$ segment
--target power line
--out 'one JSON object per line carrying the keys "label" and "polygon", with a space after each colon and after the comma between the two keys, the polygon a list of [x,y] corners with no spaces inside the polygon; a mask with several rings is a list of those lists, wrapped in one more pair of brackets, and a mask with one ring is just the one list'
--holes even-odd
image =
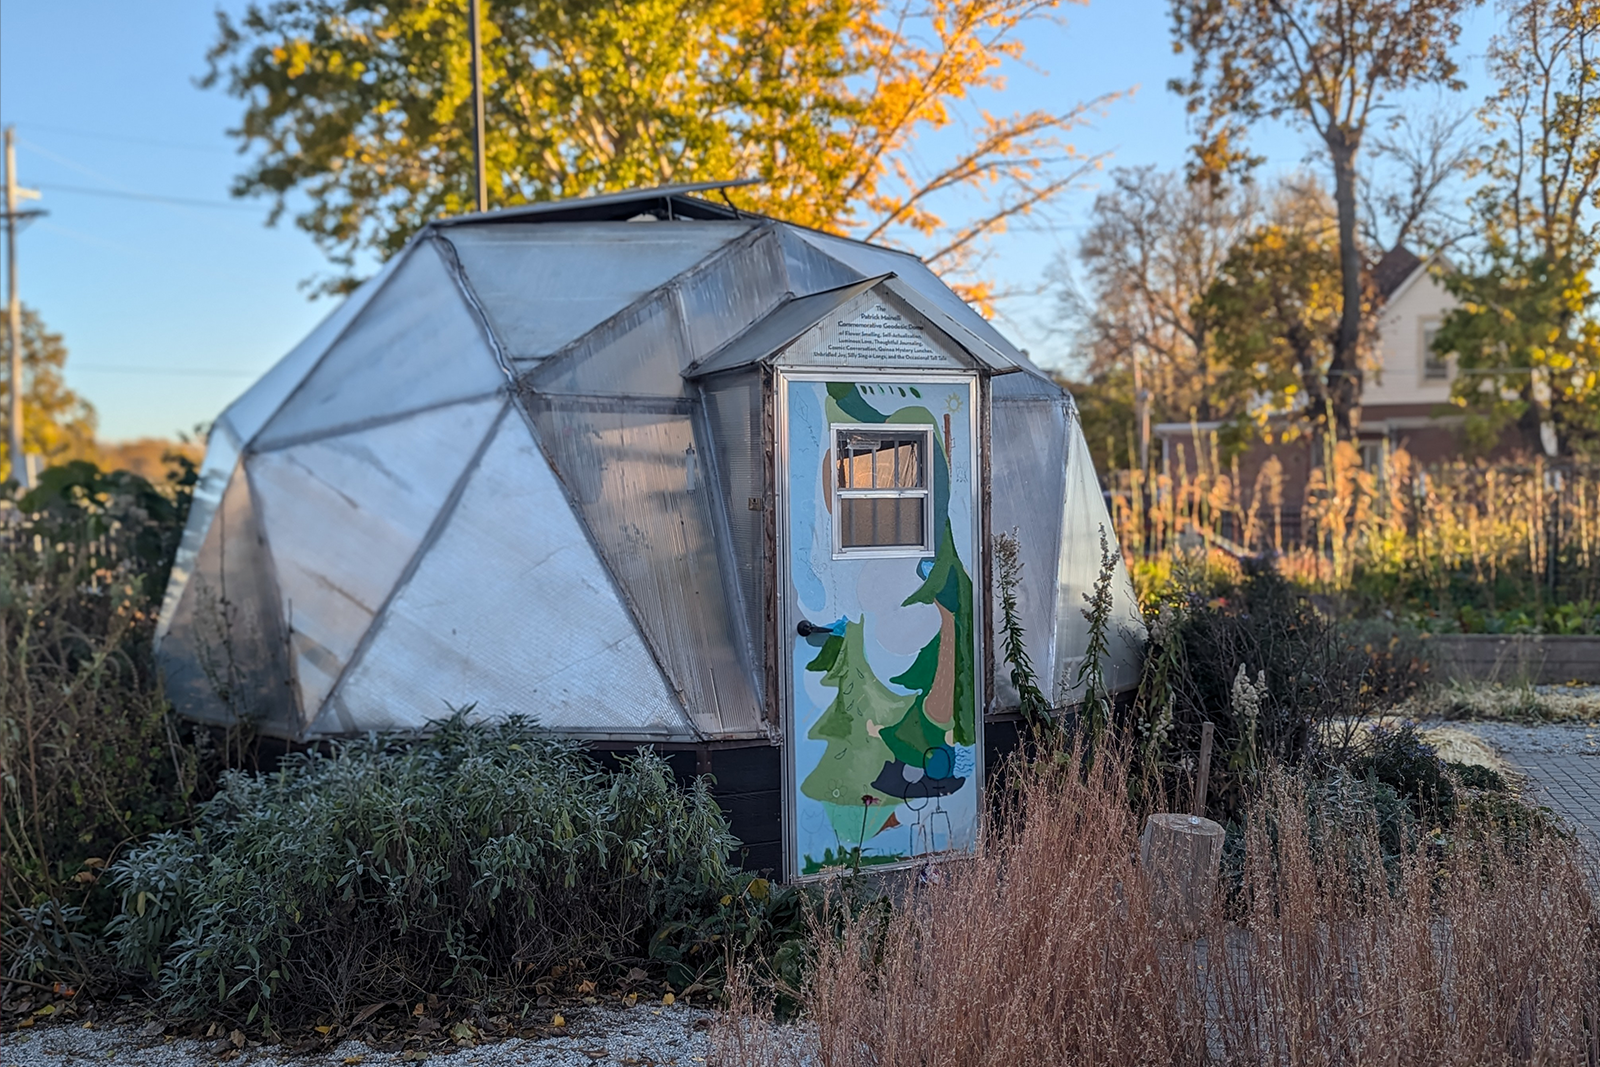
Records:
{"label": "power line", "polygon": [[50,182],[37,183],[40,188],[62,193],[134,200],[183,206],[215,208],[254,212],[259,213],[262,209],[256,206],[231,202],[103,189]]}
{"label": "power line", "polygon": [[143,366],[116,366],[91,364],[69,363],[67,369],[73,371],[87,371],[91,372],[185,376],[232,377],[257,377],[260,371],[232,370],[213,368],[186,368]]}
{"label": "power line", "polygon": [[218,145],[205,145],[169,141],[118,134],[90,131],[52,125],[29,122],[16,123],[29,130],[36,130],[70,136],[143,145],[178,150],[233,154],[233,149]]}

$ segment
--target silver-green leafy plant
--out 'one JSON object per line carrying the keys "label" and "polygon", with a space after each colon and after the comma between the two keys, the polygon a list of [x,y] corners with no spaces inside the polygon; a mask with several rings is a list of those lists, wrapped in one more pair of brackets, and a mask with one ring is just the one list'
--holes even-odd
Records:
{"label": "silver-green leafy plant", "polygon": [[189,831],[160,833],[110,869],[122,907],[110,930],[122,967],[157,976],[169,1010],[186,1015],[219,1014],[278,1029],[314,1017],[341,1017],[363,1004],[411,1001],[429,992],[487,1001],[531,998],[532,985],[555,964],[601,964],[632,957],[659,924],[690,907],[730,877],[727,857],[735,842],[704,778],[680,787],[662,757],[643,749],[607,769],[575,742],[551,737],[523,719],[483,726],[458,713],[422,740],[380,736],[291,757],[273,774],[230,773]]}

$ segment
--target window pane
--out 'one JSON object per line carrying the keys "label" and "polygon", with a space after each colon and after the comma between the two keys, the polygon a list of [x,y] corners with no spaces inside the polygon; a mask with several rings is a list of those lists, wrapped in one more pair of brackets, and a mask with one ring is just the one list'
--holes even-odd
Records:
{"label": "window pane", "polygon": [[908,437],[887,433],[841,431],[837,436],[836,446],[839,487],[847,489],[868,489],[925,488],[923,451],[926,439],[923,435]]}
{"label": "window pane", "polygon": [[1428,327],[1424,329],[1423,342],[1423,363],[1425,380],[1444,380],[1448,378],[1448,365],[1446,359],[1432,349],[1438,331],[1437,327]]}
{"label": "window pane", "polygon": [[845,497],[840,499],[841,543],[842,548],[922,546],[924,542],[924,496],[909,497]]}

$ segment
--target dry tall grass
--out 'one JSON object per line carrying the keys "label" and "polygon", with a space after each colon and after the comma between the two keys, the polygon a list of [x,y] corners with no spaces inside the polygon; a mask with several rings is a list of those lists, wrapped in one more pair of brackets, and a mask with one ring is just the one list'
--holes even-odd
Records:
{"label": "dry tall grass", "polygon": [[1068,761],[1021,777],[1006,817],[995,821],[976,857],[942,864],[889,915],[819,916],[815,924],[815,965],[800,1025],[778,1026],[749,1010],[749,988],[738,991],[747,1009],[717,1031],[716,1045],[722,1064],[808,1063],[828,1067],[951,1067],[1234,1063],[1311,1064],[1505,1064],[1595,1062],[1597,928],[1582,870],[1567,841],[1526,837],[1508,846],[1502,833],[1447,851],[1423,836],[1403,855],[1382,856],[1375,827],[1363,824],[1350,782],[1311,786],[1287,777],[1272,779],[1246,830],[1247,859],[1198,938],[1157,919],[1149,880],[1134,858],[1139,821],[1126,803],[1122,766],[1104,758],[1085,776]]}
{"label": "dry tall grass", "polygon": [[1460,462],[1423,470],[1404,449],[1388,450],[1370,469],[1350,442],[1328,446],[1301,493],[1290,489],[1277,458],[1269,458],[1252,477],[1242,477],[1238,460],[1222,461],[1215,433],[1174,450],[1174,469],[1147,476],[1139,471],[1116,471],[1110,477],[1114,521],[1124,550],[1149,581],[1180,546],[1197,538],[1217,549],[1216,566],[1229,567],[1226,556],[1243,552],[1274,554],[1284,574],[1324,590],[1345,590],[1364,575],[1369,585],[1441,591],[1467,581],[1480,591],[1488,610],[1520,605],[1496,605],[1496,595],[1513,586],[1520,601],[1593,604],[1600,599],[1600,469],[1579,465],[1553,465],[1540,456],[1523,463]]}

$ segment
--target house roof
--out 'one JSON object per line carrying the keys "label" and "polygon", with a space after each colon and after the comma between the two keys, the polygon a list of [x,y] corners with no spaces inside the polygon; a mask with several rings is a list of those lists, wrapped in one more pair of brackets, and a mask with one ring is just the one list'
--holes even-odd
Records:
{"label": "house roof", "polygon": [[1384,254],[1371,270],[1372,280],[1381,298],[1386,302],[1398,291],[1411,276],[1424,266],[1425,261],[1403,245],[1398,245]]}

